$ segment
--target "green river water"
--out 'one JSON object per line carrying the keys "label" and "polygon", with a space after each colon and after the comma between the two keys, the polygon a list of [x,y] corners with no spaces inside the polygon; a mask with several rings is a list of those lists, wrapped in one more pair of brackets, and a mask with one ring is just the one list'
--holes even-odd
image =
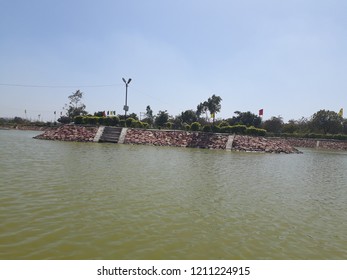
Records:
{"label": "green river water", "polygon": [[59,142],[32,139],[38,132],[0,130],[0,259],[262,259],[347,259],[347,152],[302,149],[303,154],[283,155],[233,152],[184,148],[139,146],[112,144]]}

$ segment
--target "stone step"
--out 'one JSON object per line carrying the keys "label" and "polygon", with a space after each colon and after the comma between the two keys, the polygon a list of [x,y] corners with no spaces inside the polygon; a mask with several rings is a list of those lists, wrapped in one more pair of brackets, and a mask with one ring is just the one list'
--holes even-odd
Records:
{"label": "stone step", "polygon": [[99,140],[99,142],[105,142],[114,143],[118,143],[119,139],[122,129],[123,128],[113,127],[108,127],[106,126]]}

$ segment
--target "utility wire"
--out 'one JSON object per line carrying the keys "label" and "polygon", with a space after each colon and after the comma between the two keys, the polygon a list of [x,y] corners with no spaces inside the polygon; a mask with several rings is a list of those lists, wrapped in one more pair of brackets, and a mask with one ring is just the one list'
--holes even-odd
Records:
{"label": "utility wire", "polygon": [[68,85],[39,85],[21,84],[16,84],[0,83],[0,86],[17,87],[36,88],[95,88],[108,87],[112,87],[122,85],[121,83],[117,84],[99,85]]}

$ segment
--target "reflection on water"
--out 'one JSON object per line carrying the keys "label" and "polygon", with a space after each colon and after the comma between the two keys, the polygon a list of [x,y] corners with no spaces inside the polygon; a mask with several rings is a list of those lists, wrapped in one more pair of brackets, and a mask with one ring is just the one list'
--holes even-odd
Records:
{"label": "reflection on water", "polygon": [[180,148],[44,141],[31,139],[38,132],[0,131],[0,259],[347,259],[347,247],[345,236],[347,229],[346,209],[347,201],[347,153],[341,152],[307,150],[301,155],[280,155],[230,152]]}

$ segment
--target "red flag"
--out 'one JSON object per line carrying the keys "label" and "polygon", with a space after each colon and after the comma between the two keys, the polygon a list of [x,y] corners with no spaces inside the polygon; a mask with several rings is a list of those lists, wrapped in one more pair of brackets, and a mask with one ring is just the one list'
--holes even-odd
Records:
{"label": "red flag", "polygon": [[260,109],[259,112],[259,116],[263,116],[263,109]]}

